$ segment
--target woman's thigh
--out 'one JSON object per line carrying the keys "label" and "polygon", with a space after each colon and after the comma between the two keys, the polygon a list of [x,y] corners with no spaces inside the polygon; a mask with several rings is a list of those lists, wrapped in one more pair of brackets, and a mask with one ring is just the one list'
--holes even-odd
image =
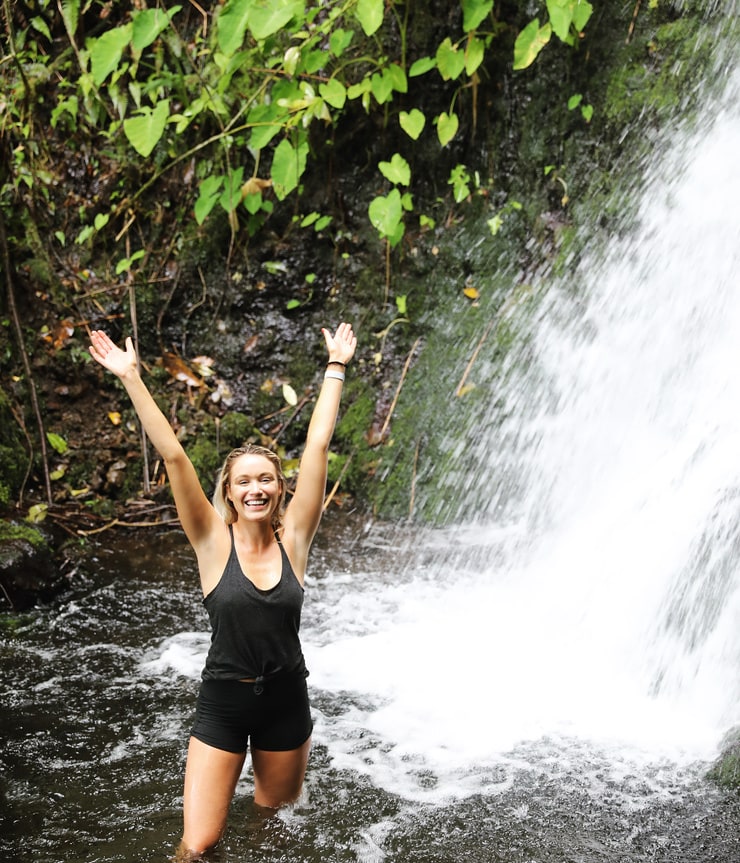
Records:
{"label": "woman's thigh", "polygon": [[299,748],[285,751],[270,751],[251,748],[251,754],[255,788],[254,801],[259,806],[276,809],[283,805],[295,802],[301,793],[311,746],[311,736]]}
{"label": "woman's thigh", "polygon": [[200,852],[216,844],[223,833],[229,809],[244,762],[246,753],[237,753],[220,750],[191,736],[186,763],[183,812],[184,818],[183,844],[191,851]]}

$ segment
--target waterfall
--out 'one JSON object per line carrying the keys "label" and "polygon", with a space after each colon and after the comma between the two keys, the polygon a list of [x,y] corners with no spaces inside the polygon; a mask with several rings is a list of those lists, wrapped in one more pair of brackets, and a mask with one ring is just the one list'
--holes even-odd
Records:
{"label": "waterfall", "polygon": [[477,441],[469,428],[457,475],[444,479],[462,502],[460,524],[394,554],[393,538],[374,537],[381,566],[352,574],[353,587],[325,584],[306,639],[313,684],[328,697],[342,694],[342,704],[320,713],[318,725],[335,764],[368,773],[377,783],[410,796],[463,795],[507,781],[501,767],[555,739],[612,753],[613,764],[636,758],[680,764],[714,758],[722,736],[740,717],[740,281],[740,74],[733,74],[722,97],[706,106],[706,120],[692,131],[682,130],[646,176],[635,229],[582,256],[573,272],[548,284],[539,313],[492,389],[501,423],[485,424],[485,436]]}

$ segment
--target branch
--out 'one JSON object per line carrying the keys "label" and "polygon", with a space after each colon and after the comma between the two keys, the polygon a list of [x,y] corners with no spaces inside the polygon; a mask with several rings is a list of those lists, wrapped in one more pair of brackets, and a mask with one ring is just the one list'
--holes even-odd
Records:
{"label": "branch", "polygon": [[9,308],[13,322],[27,380],[33,409],[35,414],[39,435],[48,505],[52,505],[52,494],[46,443],[46,433],[38,401],[37,394],[30,363],[26,349],[16,303],[11,272],[11,264],[5,224],[2,212],[0,210],[0,252],[2,256],[2,265],[5,270]]}

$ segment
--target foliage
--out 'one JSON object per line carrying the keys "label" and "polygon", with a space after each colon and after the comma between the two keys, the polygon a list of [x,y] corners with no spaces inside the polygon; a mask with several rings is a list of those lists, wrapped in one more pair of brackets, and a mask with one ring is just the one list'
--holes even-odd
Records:
{"label": "foliage", "polygon": [[[138,260],[128,232],[141,196],[170,172],[192,164],[196,183],[191,206],[196,223],[203,224],[216,209],[227,213],[233,236],[256,234],[279,203],[301,192],[302,178],[311,157],[311,129],[317,125],[337,125],[358,106],[367,113],[379,112],[415,142],[426,128],[435,129],[439,146],[445,149],[461,130],[457,104],[462,93],[477,86],[486,56],[505,25],[496,20],[492,0],[460,0],[459,31],[445,35],[432,53],[408,57],[409,6],[397,0],[335,0],[326,4],[301,0],[228,0],[200,18],[193,16],[193,5],[104,4],[93,0],[41,0],[27,7],[26,28],[4,6],[9,47],[0,71],[4,96],[0,103],[0,128],[10,168],[0,179],[0,206],[10,211],[18,197],[30,192],[35,203],[49,204],[56,173],[45,126],[76,141],[89,141],[93,151],[110,153],[119,163],[135,165],[142,180],[134,187],[122,186],[97,212],[84,214],[73,238],[57,230],[57,241],[84,245],[99,239],[121,245],[117,274],[124,275]],[[410,174],[388,176],[384,164],[396,165],[403,156],[396,153],[378,167],[393,187],[370,203],[369,217],[381,238],[396,247],[404,233],[404,214],[414,210]],[[547,0],[549,31],[573,45],[592,12],[586,0]],[[410,82],[433,74],[450,90],[449,106],[432,117],[408,100]],[[531,36],[533,21],[517,39],[514,67],[530,64],[546,40]],[[318,213],[313,230],[326,230],[330,216]]]}

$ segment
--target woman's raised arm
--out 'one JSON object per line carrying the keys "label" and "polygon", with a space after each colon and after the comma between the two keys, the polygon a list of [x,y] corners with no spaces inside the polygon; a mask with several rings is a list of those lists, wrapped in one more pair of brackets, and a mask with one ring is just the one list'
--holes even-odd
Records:
{"label": "woman's raised arm", "polygon": [[301,459],[295,492],[286,511],[285,522],[285,538],[292,544],[294,555],[293,563],[296,570],[304,571],[309,549],[321,519],[326,485],[329,447],[336,423],[342,392],[346,366],[354,356],[357,340],[351,324],[341,323],[333,336],[326,328],[322,329],[328,353],[327,369],[309,424],[305,446]]}
{"label": "woman's raised arm", "polygon": [[194,468],[170,424],[154,400],[139,374],[137,358],[131,338],[126,338],[126,350],[121,350],[103,331],[93,331],[91,335],[90,354],[103,367],[118,377],[126,390],[147,435],[164,461],[181,524],[190,542],[195,546],[206,534],[218,517],[203,490]]}

